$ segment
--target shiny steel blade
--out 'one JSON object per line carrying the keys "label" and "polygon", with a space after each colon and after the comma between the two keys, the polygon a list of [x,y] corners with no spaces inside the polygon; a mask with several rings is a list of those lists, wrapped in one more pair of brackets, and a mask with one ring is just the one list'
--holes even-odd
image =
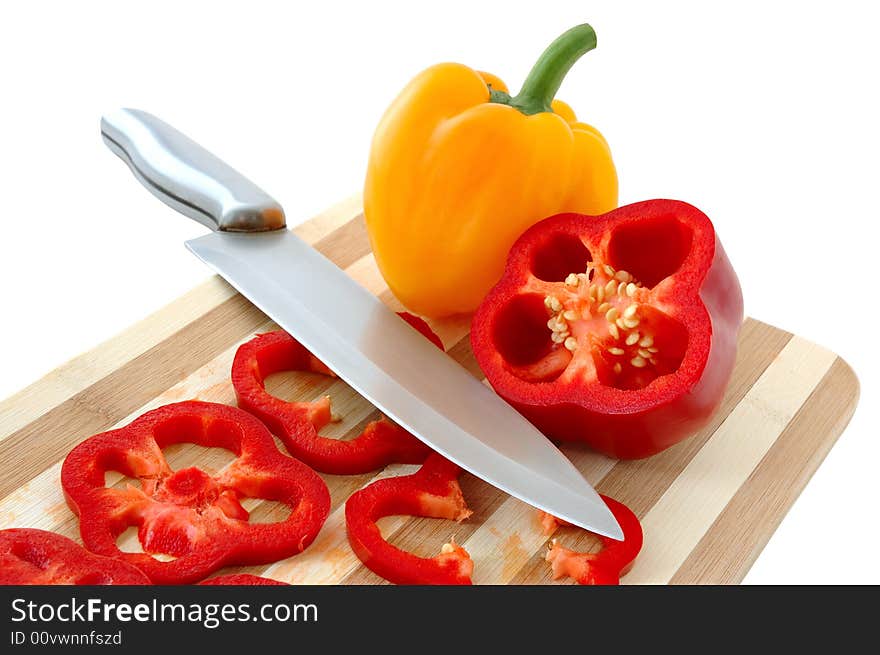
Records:
{"label": "shiny steel blade", "polygon": [[583,528],[618,540],[624,537],[616,520],[594,489],[564,455],[528,421],[451,358],[440,351],[330,261],[286,229],[260,233],[215,232],[187,242],[188,248],[339,375],[346,383],[399,424],[458,465],[518,499]]}

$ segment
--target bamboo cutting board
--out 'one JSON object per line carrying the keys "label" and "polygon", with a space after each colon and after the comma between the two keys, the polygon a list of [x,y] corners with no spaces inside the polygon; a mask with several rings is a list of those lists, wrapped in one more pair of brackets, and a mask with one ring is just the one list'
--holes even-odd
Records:
{"label": "bamboo cutting board", "polygon": [[[575,445],[562,448],[600,492],[625,502],[641,519],[645,535],[643,551],[623,583],[738,583],[850,419],[858,398],[858,382],[850,367],[832,352],[756,320],[748,319],[741,332],[737,365],[722,406],[708,426],[688,440],[644,461],[615,461]],[[218,277],[213,277],[181,298],[92,351],[77,357],[0,405],[0,528],[33,527],[56,531],[78,540],[77,520],[64,502],[59,482],[60,462],[73,446],[90,435],[126,423],[150,408],[189,398],[235,404],[229,374],[236,346],[275,325]],[[397,545],[431,557],[452,534],[475,561],[474,582],[480,584],[549,584],[549,567],[543,560],[547,542],[533,509],[465,473],[460,482],[473,515],[463,523],[396,516],[381,520],[382,533]],[[295,583],[383,583],[360,563],[347,545],[343,515],[345,498],[372,478],[411,472],[418,467],[396,465],[370,475],[324,476],[332,495],[332,512],[314,543],[304,553],[269,566],[236,569]],[[401,310],[376,269],[361,216],[359,197],[341,203],[294,230],[394,309]],[[340,381],[305,373],[281,373],[269,379],[269,391],[286,398],[310,400],[328,393],[342,421],[325,428],[325,436],[351,438],[379,413]],[[216,471],[232,460],[225,451],[178,444],[165,451],[173,469],[197,464]],[[451,355],[476,375],[481,375],[468,346],[466,319],[433,323]],[[583,531],[565,527],[556,534],[563,545],[580,550],[597,547],[595,539]],[[252,520],[271,521],[284,514],[284,506],[247,498]],[[138,549],[137,538],[128,532],[119,539],[123,550]],[[118,474],[108,474],[108,484],[124,484]]]}

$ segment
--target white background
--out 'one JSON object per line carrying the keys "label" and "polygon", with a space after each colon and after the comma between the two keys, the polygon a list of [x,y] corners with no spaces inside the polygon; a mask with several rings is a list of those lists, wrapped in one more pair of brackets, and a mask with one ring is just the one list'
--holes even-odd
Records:
{"label": "white background", "polygon": [[607,136],[618,166],[622,204],[652,197],[674,197],[696,204],[712,217],[743,284],[747,313],[831,348],[847,359],[862,379],[862,400],[855,417],[745,579],[751,583],[880,583],[877,516],[879,338],[876,332],[878,185],[880,141],[877,75],[880,51],[870,2],[736,2],[595,2],[289,3],[153,2],[17,3],[0,9],[0,52],[3,98],[0,108],[0,273],[3,295],[0,325],[0,397],[4,397],[182,294],[208,275],[206,269],[184,250],[182,240],[202,234],[204,229],[167,209],[141,188],[98,138],[100,113],[121,105],[144,108],[164,118],[238,168],[282,201],[290,221],[298,223],[361,186],[371,133],[384,108],[411,76],[432,63],[451,59],[499,74],[515,91],[542,48],[566,28],[588,20],[598,32],[599,46],[575,67],[558,94]]}

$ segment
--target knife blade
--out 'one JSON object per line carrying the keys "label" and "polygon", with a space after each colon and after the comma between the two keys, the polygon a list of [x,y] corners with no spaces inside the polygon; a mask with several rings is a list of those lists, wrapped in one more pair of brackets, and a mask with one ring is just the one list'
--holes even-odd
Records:
{"label": "knife blade", "polygon": [[508,494],[578,526],[618,540],[623,538],[619,525],[597,493],[570,461],[534,426],[454,360],[437,349],[352,278],[286,228],[282,207],[256,185],[180,132],[149,113],[134,109],[120,109],[101,118],[102,137],[110,149],[123,159],[141,183],[167,205],[213,229],[210,234],[185,242],[188,248],[382,412],[450,460]]}

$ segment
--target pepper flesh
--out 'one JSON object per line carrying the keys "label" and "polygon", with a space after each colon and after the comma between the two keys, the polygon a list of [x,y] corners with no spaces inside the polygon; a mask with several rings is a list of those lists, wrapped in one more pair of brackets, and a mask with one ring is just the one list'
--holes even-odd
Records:
{"label": "pepper flesh", "polygon": [[[643,544],[643,532],[637,517],[628,507],[610,497],[602,495],[603,500],[609,508],[620,526],[624,536],[623,540],[619,541],[600,535],[596,535],[602,543],[602,549],[596,553],[578,553],[561,546],[553,539],[545,558],[551,565],[554,580],[568,575],[582,585],[619,585],[620,578],[630,570]],[[559,525],[571,525],[542,511],[542,523],[547,533],[552,534]]]}
{"label": "pepper flesh", "polygon": [[452,540],[443,546],[440,554],[432,558],[423,558],[393,546],[383,538],[376,522],[380,518],[393,515],[409,515],[462,521],[470,515],[457,480],[461,468],[435,453],[426,459],[421,468],[412,475],[386,478],[373,482],[350,496],[345,505],[346,526],[349,543],[360,561],[378,575],[396,584],[466,585],[471,583],[473,563],[466,551]]}
{"label": "pepper flesh", "polygon": [[471,341],[476,360],[495,390],[553,440],[584,441],[600,452],[619,458],[649,457],[689,436],[705,424],[720,403],[734,366],[737,338],[744,314],[740,285],[708,217],[693,206],[674,200],[652,200],[626,206],[600,216],[565,214],[548,218],[527,231],[511,249],[504,276],[483,301],[472,322]]}
{"label": "pepper flesh", "polygon": [[385,112],[373,138],[364,190],[364,215],[377,264],[391,291],[406,307],[419,314],[436,317],[472,312],[502,273],[508,249],[521,233],[542,218],[564,210],[599,214],[617,206],[617,176],[607,142],[595,128],[577,120],[570,106],[552,99],[569,69],[582,54],[596,46],[596,36],[590,25],[579,25],[559,37],[541,56],[518,95],[511,97],[499,78],[453,62],[433,66],[415,77]]}
{"label": "pepper flesh", "polygon": [[[162,584],[193,583],[223,566],[271,563],[299,553],[311,543],[329,513],[330,498],[326,483],[306,465],[281,453],[265,426],[247,412],[224,405],[194,400],[162,406],[137,418],[127,426],[90,437],[73,449],[62,464],[61,483],[69,506],[80,517],[80,532],[85,546],[93,552],[128,562],[143,570],[153,582]],[[214,476],[196,467],[173,471],[166,462],[161,448],[183,442],[230,450],[238,457]],[[249,497],[281,502],[292,509],[286,519],[273,523],[252,523],[240,500]],[[121,552],[116,540],[129,526],[136,526],[143,552]],[[128,483],[123,490],[105,486],[105,471],[117,471],[140,482],[139,488]],[[171,556],[170,562],[157,560],[150,553]]]}
{"label": "pepper flesh", "polygon": [[59,534],[37,529],[14,528],[0,530],[0,584],[5,585],[149,585],[151,581],[144,573],[131,564],[91,553],[72,540]]}
{"label": "pepper flesh", "polygon": [[[327,368],[286,332],[279,330],[258,336],[238,348],[232,367],[232,380],[239,406],[260,419],[278,436],[292,455],[319,471],[334,474],[359,474],[379,469],[391,463],[421,463],[431,451],[428,447],[405,430],[385,418],[370,422],[356,438],[346,441],[319,436],[318,432],[330,421],[330,400],[326,397],[314,402],[289,402],[271,395],[265,390],[265,378],[274,373],[287,370],[306,370],[333,375]],[[408,314],[399,315],[442,350],[443,344],[423,320]]]}
{"label": "pepper flesh", "polygon": [[263,577],[250,574],[228,574],[230,575],[217,576],[204,580],[198,584],[204,586],[287,586],[287,583]]}

